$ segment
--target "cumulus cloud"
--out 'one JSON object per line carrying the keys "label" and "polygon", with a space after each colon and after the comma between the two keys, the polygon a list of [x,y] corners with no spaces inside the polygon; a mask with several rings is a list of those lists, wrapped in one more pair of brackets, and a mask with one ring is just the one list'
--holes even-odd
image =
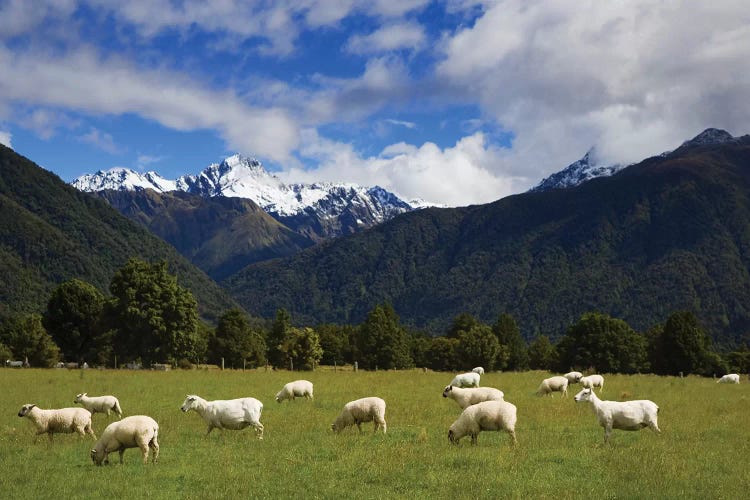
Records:
{"label": "cumulus cloud", "polygon": [[13,135],[9,132],[0,130],[0,144],[2,144],[6,146],[7,147],[12,148],[12,144],[11,140]]}
{"label": "cumulus cloud", "polygon": [[426,37],[423,27],[416,23],[402,22],[383,26],[371,33],[366,35],[354,35],[348,41],[345,47],[347,51],[357,54],[373,54],[404,49],[414,50],[419,48],[424,44]]}
{"label": "cumulus cloud", "polygon": [[91,127],[87,133],[82,135],[77,138],[80,142],[88,144],[111,154],[119,154],[121,151],[119,147],[115,144],[113,136],[96,128]]}

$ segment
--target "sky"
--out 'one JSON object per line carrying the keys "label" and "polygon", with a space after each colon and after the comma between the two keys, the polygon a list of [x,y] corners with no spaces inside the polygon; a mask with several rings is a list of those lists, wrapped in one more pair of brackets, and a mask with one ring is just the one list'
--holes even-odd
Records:
{"label": "sky", "polygon": [[255,158],[286,182],[336,181],[381,186],[406,199],[418,198],[450,206],[484,203],[524,191],[583,156],[594,145],[602,162],[630,163],[673,148],[709,127],[722,128],[737,136],[750,132],[750,11],[745,0],[443,0],[65,0],[0,0],[0,141],[69,182],[83,174],[121,166],[142,172],[153,170],[169,179],[196,173],[236,152]]}

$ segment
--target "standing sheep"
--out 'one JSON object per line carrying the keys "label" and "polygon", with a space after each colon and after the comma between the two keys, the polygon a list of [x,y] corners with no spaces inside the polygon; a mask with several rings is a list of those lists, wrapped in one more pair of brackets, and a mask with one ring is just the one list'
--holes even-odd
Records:
{"label": "standing sheep", "polygon": [[480,374],[473,372],[469,372],[456,375],[449,385],[459,387],[479,387],[480,381]]}
{"label": "standing sheep", "polygon": [[275,398],[279,404],[285,400],[293,400],[297,397],[304,397],[307,399],[313,399],[313,384],[306,380],[296,380],[285,385],[277,394]]}
{"label": "standing sheep", "polygon": [[484,431],[496,431],[505,430],[510,436],[514,447],[517,442],[515,432],[515,427],[517,419],[517,410],[515,405],[505,401],[486,401],[467,407],[449,428],[448,435],[450,442],[457,445],[462,438],[468,435],[471,437],[471,444],[476,446],[479,432]]}
{"label": "standing sheep", "polygon": [[604,379],[601,375],[596,374],[583,377],[580,380],[581,385],[585,388],[589,388],[593,390],[594,388],[599,387],[600,389],[600,393],[603,391]]}
{"label": "standing sheep", "polygon": [[346,404],[331,426],[332,430],[337,433],[352,425],[356,425],[360,432],[362,432],[361,423],[373,421],[375,433],[381,427],[385,435],[387,427],[385,417],[386,404],[383,399],[376,397],[367,397],[353,401]]}
{"label": "standing sheep", "polygon": [[118,451],[122,465],[125,448],[140,448],[142,453],[144,465],[148,462],[149,447],[153,449],[153,463],[157,462],[159,453],[158,434],[159,427],[156,421],[150,417],[141,415],[127,417],[117,422],[113,422],[106,427],[101,436],[90,453],[93,462],[98,466],[109,463],[107,456],[110,452]]}
{"label": "standing sheep", "polygon": [[604,440],[608,444],[612,430],[617,429],[633,431],[648,427],[657,433],[661,433],[657,423],[659,407],[653,402],[649,400],[638,400],[622,402],[600,400],[592,389],[584,388],[574,398],[576,402],[590,402],[600,424],[605,429]]}
{"label": "standing sheep", "polygon": [[37,429],[36,436],[47,433],[50,441],[53,441],[53,433],[69,433],[76,432],[82,436],[88,433],[96,440],[96,436],[91,425],[91,414],[87,409],[77,407],[73,408],[53,409],[44,410],[39,408],[34,404],[25,404],[18,413],[18,417],[28,417],[33,423]]}
{"label": "standing sheep", "polygon": [[196,395],[188,395],[180,408],[184,413],[193,410],[201,416],[208,425],[207,436],[214,428],[236,430],[240,430],[250,426],[254,428],[258,439],[263,439],[263,432],[264,428],[260,421],[263,405],[259,400],[251,397],[229,400],[222,400],[208,401]]}
{"label": "standing sheep", "polygon": [[564,375],[563,376],[569,381],[569,385],[572,384],[579,383],[581,378],[584,376],[581,372],[574,371],[569,372]]}
{"label": "standing sheep", "polygon": [[473,368],[471,371],[480,375],[484,375],[485,371],[483,367],[480,366]]}
{"label": "standing sheep", "polygon": [[471,405],[486,401],[497,400],[503,400],[504,396],[503,392],[495,388],[488,387],[472,388],[458,388],[450,385],[446,386],[442,394],[444,398],[451,398],[463,409]]}
{"label": "standing sheep", "polygon": [[740,382],[740,378],[739,374],[727,374],[723,376],[718,380],[717,379],[717,383],[728,383],[739,384]]}
{"label": "standing sheep", "polygon": [[93,397],[88,397],[86,392],[77,395],[73,403],[80,403],[85,408],[93,414],[97,412],[105,413],[109,418],[110,411],[114,411],[119,416],[117,417],[122,418],[122,412],[119,401],[116,397],[110,395]]}
{"label": "standing sheep", "polygon": [[568,379],[562,376],[553,376],[542,381],[537,391],[537,395],[543,396],[544,395],[552,395],[553,392],[561,392],[563,397],[567,395]]}

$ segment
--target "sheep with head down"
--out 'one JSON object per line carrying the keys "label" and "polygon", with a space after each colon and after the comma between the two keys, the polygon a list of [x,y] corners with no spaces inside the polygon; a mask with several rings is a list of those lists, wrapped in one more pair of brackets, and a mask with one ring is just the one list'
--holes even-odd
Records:
{"label": "sheep with head down", "polygon": [[537,391],[537,395],[543,396],[547,394],[551,396],[553,392],[561,392],[563,396],[567,396],[567,390],[569,382],[568,379],[562,376],[554,376],[543,380]]}
{"label": "sheep with head down", "polygon": [[285,384],[281,391],[276,394],[275,400],[280,403],[286,400],[293,400],[297,397],[304,397],[307,399],[313,399],[313,384],[306,380],[297,380],[286,384]]}
{"label": "sheep with head down", "polygon": [[512,446],[516,445],[515,427],[517,420],[517,410],[514,404],[504,401],[485,401],[466,407],[456,421],[449,427],[448,436],[450,442],[457,445],[461,439],[467,435],[471,437],[471,444],[476,446],[479,433],[483,431],[506,431],[511,437]]}
{"label": "sheep with head down", "polygon": [[121,465],[123,461],[124,451],[129,448],[137,448],[141,450],[144,465],[148,462],[149,449],[153,449],[153,463],[157,463],[159,452],[158,433],[159,427],[155,420],[148,416],[137,415],[124,418],[107,426],[99,439],[90,453],[93,462],[97,465],[108,464],[108,453],[118,451]]}
{"label": "sheep with head down", "polygon": [[593,390],[594,388],[599,387],[601,393],[603,390],[604,380],[603,376],[597,374],[593,374],[581,378],[579,382],[585,388],[589,388]]}
{"label": "sheep with head down", "polygon": [[466,372],[468,373],[457,374],[454,378],[450,383],[451,386],[458,387],[479,387],[480,383],[480,374],[475,372]]}
{"label": "sheep with head down", "polygon": [[373,421],[375,433],[380,427],[385,435],[387,427],[385,417],[386,404],[384,400],[378,397],[368,397],[352,401],[346,404],[331,426],[331,429],[337,434],[349,426],[356,425],[360,432],[362,431],[360,423]]}
{"label": "sheep with head down", "polygon": [[717,383],[724,383],[739,384],[740,382],[740,378],[739,374],[738,374],[732,373],[734,374],[727,374],[723,376],[718,380],[717,379]]}

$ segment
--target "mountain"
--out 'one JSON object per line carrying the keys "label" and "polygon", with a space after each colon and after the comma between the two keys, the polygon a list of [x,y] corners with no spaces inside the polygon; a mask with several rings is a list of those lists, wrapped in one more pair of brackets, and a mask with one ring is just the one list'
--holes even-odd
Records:
{"label": "mountain", "polygon": [[693,310],[718,342],[728,344],[750,329],[750,135],[728,141],[685,144],[673,152],[644,160],[610,176],[597,178],[572,188],[519,194],[485,205],[451,209],[429,208],[406,214],[361,233],[326,242],[288,258],[253,264],[224,282],[234,297],[252,313],[269,317],[282,306],[300,323],[334,322],[359,323],[376,304],[390,302],[405,323],[437,333],[443,332],[457,314],[466,312],[490,323],[505,311],[515,316],[526,338],[542,334],[558,337],[585,312],[596,310],[624,319],[635,328],[644,331],[677,310]]}
{"label": "mountain", "polygon": [[176,250],[141,226],[127,219],[103,201],[72,188],[56,176],[0,144],[0,313],[43,311],[53,289],[62,282],[74,278],[82,279],[106,292],[113,275],[132,256],[151,262],[167,260],[171,273],[177,274],[179,283],[190,290],[198,301],[201,315],[209,321],[236,304],[216,283],[178,254]]}
{"label": "mountain", "polygon": [[234,154],[218,164],[212,164],[195,176],[185,176],[173,181],[165,179],[154,172],[140,173],[120,168],[84,175],[75,180],[72,185],[81,191],[96,192],[107,189],[129,191],[150,188],[157,192],[183,191],[209,198],[218,196],[243,198],[252,200],[278,221],[295,231],[316,241],[356,232],[380,223],[402,213],[414,210],[412,206],[391,193],[379,187],[366,188],[354,184],[326,183],[300,184],[286,184],[277,177],[267,172],[259,161]]}
{"label": "mountain", "polygon": [[564,169],[544,179],[536,186],[530,190],[536,192],[567,188],[575,186],[594,178],[605,176],[609,176],[624,168],[624,165],[618,164],[601,164],[597,155],[596,148],[591,148],[581,159],[571,164]]}

